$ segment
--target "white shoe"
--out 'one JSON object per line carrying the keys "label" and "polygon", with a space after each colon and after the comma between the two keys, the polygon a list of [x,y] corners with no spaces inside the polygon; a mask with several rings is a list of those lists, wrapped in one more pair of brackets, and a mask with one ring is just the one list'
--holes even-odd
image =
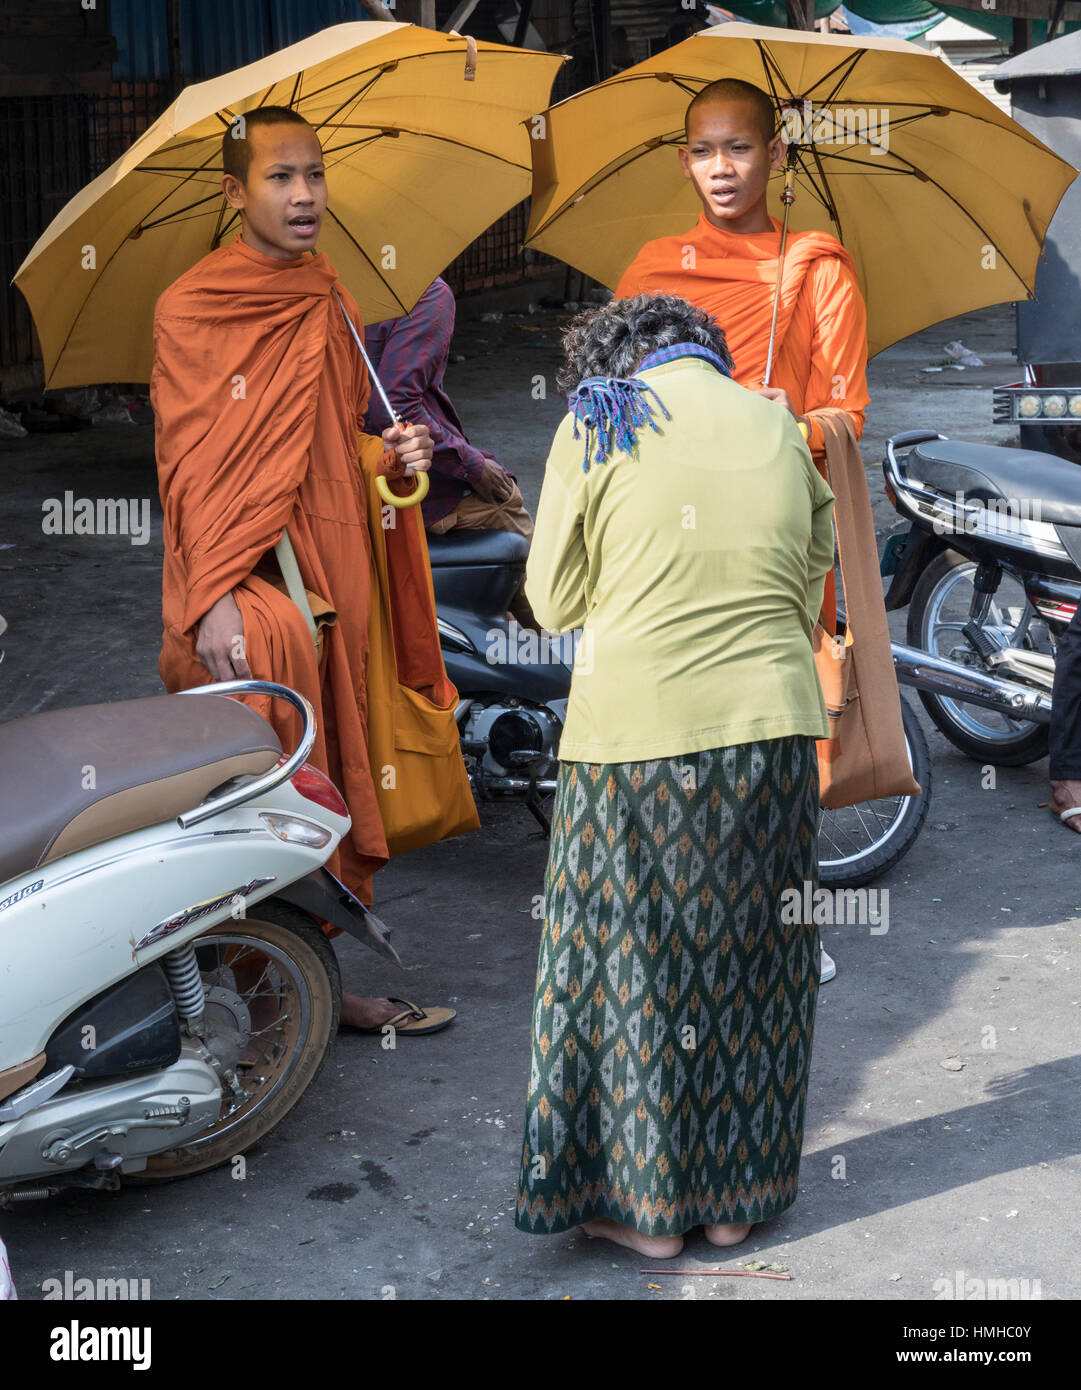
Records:
{"label": "white shoe", "polygon": [[821,951],[821,964],[820,983],[824,983],[835,978],[837,971],[835,961],[823,948]]}

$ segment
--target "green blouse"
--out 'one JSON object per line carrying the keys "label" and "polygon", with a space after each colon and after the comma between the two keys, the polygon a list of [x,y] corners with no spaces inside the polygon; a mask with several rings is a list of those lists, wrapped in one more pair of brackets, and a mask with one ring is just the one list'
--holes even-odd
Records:
{"label": "green blouse", "polygon": [[659,433],[642,425],[634,453],[617,453],[583,471],[584,438],[574,439],[569,413],[558,429],[548,457],[526,576],[526,592],[539,622],[553,632],[582,626],[559,757],[570,762],[629,762],[799,734],[820,738],[829,735],[826,711],[813,660],[812,634],[833,560],[833,494],[817,470],[791,413],[729,380],[701,359],[683,358],[647,370],[641,377],[657,392],[672,418],[668,420],[653,406]]}

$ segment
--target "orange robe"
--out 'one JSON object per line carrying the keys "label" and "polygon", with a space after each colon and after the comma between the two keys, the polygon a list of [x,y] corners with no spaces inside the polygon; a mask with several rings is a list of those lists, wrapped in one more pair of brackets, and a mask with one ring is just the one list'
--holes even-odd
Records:
{"label": "orange robe", "polygon": [[[844,409],[852,419],[857,439],[861,437],[868,403],[866,313],[852,259],[838,240],[824,231],[790,231],[786,243],[769,386],[785,389],[796,413],[809,415],[808,444],[820,473],[826,477],[824,432],[812,412],[827,407]],[[778,265],[781,223],[771,216],[772,233],[738,234],[715,227],[702,212],[695,227],[685,234],[658,239],[646,244],[621,278],[614,297],[627,299],[639,293],[679,295],[712,315],[723,329],[734,366],[733,378],[748,389],[759,389],[765,374]],[[835,583],[833,574],[826,577],[822,622],[831,633],[836,627]]]}
{"label": "orange robe", "polygon": [[[310,762],[332,777],[347,802],[353,826],[328,865],[366,903],[372,903],[371,876],[389,857],[368,752],[368,671],[373,572],[367,484],[358,464],[395,473],[395,456],[384,456],[382,441],[361,432],[369,391],[368,375],[332,291],[337,275],[324,254],[283,261],[264,256],[239,240],[205,257],[160,296],[155,313],[155,360],[151,385],[160,491],[164,511],[163,642],[158,669],[169,692],[211,681],[195,652],[198,623],[219,597],[232,590],[243,620],[245,655],[254,677],[287,684],[311,700],[320,726]],[[411,601],[428,581],[420,528],[402,524],[384,533],[391,573],[422,576],[411,592],[409,621],[427,621],[409,682],[452,696],[439,653],[433,613]],[[254,572],[280,538],[287,525],[305,587],[337,610],[337,624],[325,629],[319,661],[300,611],[286,594]],[[247,697],[273,726],[287,752],[299,739],[300,717],[280,700]],[[336,285],[359,332],[358,306],[343,286]]]}
{"label": "orange robe", "polygon": [[[851,257],[833,236],[814,230],[788,232],[770,385],[785,389],[798,415],[824,407],[839,407],[849,412],[861,437],[868,397],[866,378],[867,352],[865,309]],[[747,388],[758,389],[765,373],[780,240],[780,222],[772,217],[773,232],[747,235],[725,231],[710,224],[703,211],[696,226],[688,233],[647,242],[620,280],[614,297],[627,298],[641,292],[677,294],[711,314],[723,328],[734,365],[734,378]],[[817,462],[824,460],[824,434],[812,418],[808,443]]]}

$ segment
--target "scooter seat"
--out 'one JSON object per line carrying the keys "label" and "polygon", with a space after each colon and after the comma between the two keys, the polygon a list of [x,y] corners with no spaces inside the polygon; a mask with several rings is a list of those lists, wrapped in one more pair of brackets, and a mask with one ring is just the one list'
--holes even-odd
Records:
{"label": "scooter seat", "polygon": [[952,496],[959,491],[975,501],[993,500],[1011,506],[1023,518],[1081,528],[1081,467],[1057,456],[1037,451],[934,439],[914,446],[906,468],[910,476]]}
{"label": "scooter seat", "polygon": [[489,530],[459,531],[455,530],[443,535],[428,535],[428,547],[431,566],[435,568],[457,566],[506,566],[524,563],[529,553],[530,543],[526,538],[513,531],[503,530]]}
{"label": "scooter seat", "polygon": [[264,774],[278,761],[282,750],[274,731],[260,715],[235,700],[221,695],[177,695],[43,712],[0,726],[0,883],[89,846],[170,819],[199,805],[213,789],[236,776]]}

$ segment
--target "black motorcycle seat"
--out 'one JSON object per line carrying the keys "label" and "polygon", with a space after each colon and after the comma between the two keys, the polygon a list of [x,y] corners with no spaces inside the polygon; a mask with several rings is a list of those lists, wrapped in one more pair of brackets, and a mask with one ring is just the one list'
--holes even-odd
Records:
{"label": "black motorcycle seat", "polygon": [[952,496],[959,491],[976,501],[996,500],[1012,506],[1022,518],[1081,527],[1081,467],[1057,456],[1037,451],[934,439],[914,446],[906,464],[908,475]]}
{"label": "black motorcycle seat", "polygon": [[506,566],[524,563],[528,555],[530,544],[526,538],[513,531],[503,530],[453,530],[443,535],[428,534],[428,546],[431,566],[435,568],[457,566]]}
{"label": "black motorcycle seat", "polygon": [[282,750],[274,731],[258,713],[226,696],[176,695],[42,712],[0,726],[0,884],[31,869],[97,843],[172,818],[199,805],[214,788],[236,776],[264,774],[278,761]]}

